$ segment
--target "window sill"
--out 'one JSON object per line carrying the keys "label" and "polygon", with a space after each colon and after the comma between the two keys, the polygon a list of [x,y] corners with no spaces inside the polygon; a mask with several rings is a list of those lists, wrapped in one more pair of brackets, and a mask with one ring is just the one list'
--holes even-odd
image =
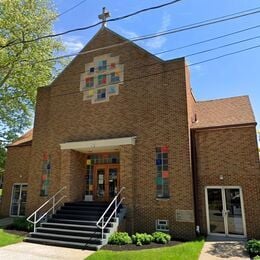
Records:
{"label": "window sill", "polygon": [[170,197],[167,197],[163,198],[156,198],[157,201],[169,201],[170,199]]}

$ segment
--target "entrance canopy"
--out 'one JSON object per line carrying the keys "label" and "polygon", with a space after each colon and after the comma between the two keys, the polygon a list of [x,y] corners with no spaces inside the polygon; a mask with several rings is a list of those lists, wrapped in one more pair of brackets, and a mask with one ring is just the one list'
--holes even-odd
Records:
{"label": "entrance canopy", "polygon": [[115,138],[111,139],[93,140],[89,141],[69,142],[61,144],[60,143],[61,150],[71,149],[74,150],[84,153],[99,152],[113,152],[118,151],[120,146],[123,145],[135,145],[136,137],[137,136],[135,136],[131,137]]}

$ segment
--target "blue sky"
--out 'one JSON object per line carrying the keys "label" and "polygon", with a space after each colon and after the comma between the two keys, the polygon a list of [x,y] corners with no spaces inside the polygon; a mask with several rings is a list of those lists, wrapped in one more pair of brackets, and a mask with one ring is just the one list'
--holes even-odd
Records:
{"label": "blue sky", "polygon": [[[254,111],[257,122],[260,123],[260,48],[252,50],[213,61],[190,67],[192,88],[197,100],[204,100],[243,95],[249,95]],[[156,10],[147,12],[124,20],[108,23],[108,27],[118,33],[128,38],[166,30],[213,18],[218,17],[253,8],[260,7],[260,2],[256,0],[184,0],[179,3]],[[111,12],[112,18],[118,17],[135,11],[144,8],[161,4],[170,0],[125,0],[121,1],[95,0],[87,0],[77,8],[61,16],[54,26],[56,32],[61,32],[66,30],[93,24],[99,21],[97,16],[101,13],[102,7],[105,6]],[[139,45],[152,53],[156,53],[162,51],[179,47],[195,42],[211,38],[249,27],[260,25],[260,13],[242,18],[204,27],[197,29],[164,36],[140,42],[138,42]],[[161,56],[165,60],[184,56],[196,52],[221,45],[257,36],[260,36],[260,28],[252,30],[235,35],[199,45],[168,53]],[[74,33],[63,36],[63,40],[67,48],[66,53],[73,53],[79,51],[91,38],[98,31],[101,26],[88,30]],[[188,58],[188,63],[195,63],[200,61],[260,44],[260,38],[254,40],[204,54],[193,56]],[[60,13],[80,2],[80,0],[54,0],[57,10]]]}

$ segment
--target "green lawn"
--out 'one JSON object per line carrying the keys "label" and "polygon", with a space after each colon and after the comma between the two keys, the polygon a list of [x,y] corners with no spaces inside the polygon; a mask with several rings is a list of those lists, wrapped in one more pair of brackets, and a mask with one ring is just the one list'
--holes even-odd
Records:
{"label": "green lawn", "polygon": [[170,247],[166,247],[154,249],[149,249],[133,251],[115,251],[101,250],[93,254],[86,259],[89,260],[141,260],[146,259],[153,260],[166,260],[170,259],[179,260],[197,260],[198,258],[204,243],[204,239],[200,241],[196,241],[183,243],[182,244]]}
{"label": "green lawn", "polygon": [[2,229],[0,229],[0,247],[5,246],[11,244],[17,243],[22,241],[23,240],[23,236],[20,236],[8,233]]}

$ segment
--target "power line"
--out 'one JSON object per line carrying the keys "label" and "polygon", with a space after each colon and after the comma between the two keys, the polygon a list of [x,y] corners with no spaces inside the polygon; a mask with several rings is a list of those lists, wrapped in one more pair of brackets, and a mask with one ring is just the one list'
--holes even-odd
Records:
{"label": "power line", "polygon": [[[53,61],[67,57],[78,55],[83,55],[94,52],[94,51],[98,51],[110,48],[116,47],[119,45],[123,45],[127,43],[129,43],[132,41],[128,41],[121,43],[103,47],[83,52],[80,52],[76,54],[62,55],[64,56],[55,57],[50,59],[37,61],[36,62],[32,62],[32,64],[37,64],[37,63]],[[175,48],[176,49],[164,50],[164,51],[152,54],[153,55],[157,55],[168,52],[171,52],[177,49],[180,49],[198,44],[206,42],[225,37],[235,34],[239,33],[252,29],[259,28],[260,26],[260,25],[259,25],[251,27],[245,29],[230,33],[206,40],[181,47]],[[260,36],[255,36],[257,37],[253,37],[242,40],[219,46],[210,49],[204,50],[186,55],[182,56],[188,57],[204,53],[222,48],[238,44],[244,42],[250,41],[259,38]],[[23,61],[26,62],[30,62],[28,61]]]}
{"label": "power line", "polygon": [[216,40],[227,37],[233,35],[237,34],[250,30],[258,28],[260,28],[260,25],[256,25],[258,26],[249,27],[241,30],[235,31],[234,32],[222,35],[212,38],[196,42],[186,45],[171,49],[162,51],[155,54],[153,55],[159,55],[170,52],[186,48],[201,44]]}
{"label": "power line", "polygon": [[[260,48],[260,45],[256,45],[251,47],[228,53],[218,56],[208,59],[193,63],[184,65],[174,69],[166,71],[167,70],[165,70],[161,72],[150,74],[144,76],[127,79],[123,80],[125,81],[120,81],[115,84],[124,84],[125,86],[125,82],[146,78],[170,72],[174,72],[178,70],[182,70],[187,67],[187,68],[190,67],[205,63],[220,59],[225,57],[248,51],[255,49]],[[80,94],[80,92],[78,91],[72,91],[74,92],[70,92],[56,95],[51,95],[51,97],[62,96],[74,94]],[[71,81],[64,81],[69,83],[80,82],[77,80],[78,81],[73,81],[69,80]],[[102,85],[102,87],[105,87],[107,85]],[[50,86],[52,84],[51,82]]]}
{"label": "power line", "polygon": [[78,3],[66,10],[59,14],[55,16],[55,19],[73,10],[87,1],[88,0],[82,0],[82,1]]}
{"label": "power line", "polygon": [[[73,32],[85,30],[95,27],[103,23],[103,20],[92,25],[78,28],[55,34],[51,34],[43,36],[29,40],[24,40],[19,42],[3,45],[5,46],[1,46],[2,49],[8,47],[18,44],[24,43],[28,43],[38,41],[43,39],[56,37],[71,33]],[[175,0],[163,4],[147,8],[142,9],[129,14],[125,15],[115,18],[108,19],[107,22],[112,22],[122,20],[139,14],[145,12],[157,9],[174,4],[181,1],[182,0]]]}
{"label": "power line", "polygon": [[[214,18],[213,19],[209,19],[202,21],[168,30],[142,36],[131,38],[127,41],[131,41],[130,40],[134,42],[143,40],[147,40],[152,38],[159,37],[166,35],[180,32],[188,30],[195,29],[206,26],[218,23],[236,19],[255,14],[260,13],[260,7],[256,7],[258,8],[249,9],[242,11],[223,16]],[[8,46],[6,45],[0,48],[2,49],[6,47],[9,47],[13,45],[24,43],[28,43],[40,40],[42,39],[55,37],[77,31],[86,30],[96,26],[102,23],[103,22],[99,22],[95,24],[90,26],[78,28],[67,31],[61,33],[48,35],[37,38],[31,40],[23,41],[12,44]],[[116,18],[108,19],[107,22],[112,21],[117,21],[131,16],[144,11],[145,10],[146,11],[150,8],[146,8],[131,14],[123,16]],[[155,8],[161,8],[161,6],[157,7]],[[182,0],[179,0],[176,2],[180,1]]]}
{"label": "power line", "polygon": [[232,20],[243,17],[255,14],[260,13],[259,6],[258,8],[254,8],[253,10],[258,9],[257,11],[249,12],[250,13],[240,14],[242,13],[250,11],[249,10],[233,14],[211,19],[205,20],[204,21],[188,25],[176,28],[177,29],[171,29],[161,32],[155,34],[151,34],[145,35],[139,38],[135,38],[131,40],[133,41],[137,41],[150,39],[155,37],[159,37],[170,34],[198,28],[214,24],[227,21]]}
{"label": "power line", "polygon": [[[58,14],[51,18],[46,21],[45,24],[47,24],[61,16],[71,11],[82,4],[88,0],[84,0],[66,10],[59,14]],[[5,47],[5,46],[8,47],[13,45],[22,43],[23,42],[16,40],[14,40],[10,42],[3,46],[1,46],[0,45],[1,49]],[[24,37],[26,35],[25,33]]]}
{"label": "power line", "polygon": [[[165,70],[161,72],[154,73],[139,77],[137,77],[126,79],[123,81],[116,82],[116,84],[124,84],[125,86],[125,83],[130,82],[134,80],[137,80],[159,75],[170,72],[175,72],[179,70],[182,70],[187,67],[187,68],[190,67],[205,63],[223,58],[229,56],[248,51],[255,49],[260,48],[260,45],[257,45],[250,47],[236,51],[224,54],[211,58],[207,59],[197,62],[178,67],[174,69],[169,70]],[[80,94],[80,92],[78,91],[74,91],[72,92],[64,93],[56,95],[51,95],[52,97],[59,96],[63,96],[73,94]],[[79,80],[75,81],[69,81],[69,80],[65,82],[69,82],[70,83],[79,82]],[[106,84],[99,87],[105,87],[111,84]]]}
{"label": "power line", "polygon": [[227,47],[241,43],[246,42],[253,40],[258,39],[260,38],[260,36],[256,36],[254,37],[249,38],[242,40],[238,41],[223,45],[212,48],[205,50],[200,51],[195,53],[187,54],[189,55],[185,55],[183,56],[188,57],[195,56],[196,55],[205,53],[216,50]]}
{"label": "power line", "polygon": [[[240,15],[235,16],[232,14],[224,16],[218,18],[214,18],[209,20],[206,20],[188,25],[165,31],[160,32],[153,35],[146,35],[125,40],[125,42],[115,44],[88,51],[80,52],[77,53],[64,55],[56,57],[41,61],[39,62],[50,61],[54,61],[60,59],[71,57],[78,55],[81,55],[89,53],[96,51],[102,50],[118,46],[121,46],[126,44],[132,42],[154,38],[162,36],[164,34],[171,34],[181,32],[192,29],[217,23],[222,22],[224,22],[231,19],[235,19],[243,17],[246,15],[250,15],[255,14],[260,12],[260,10],[248,13],[241,15],[242,13],[257,9],[259,9],[260,7],[252,9],[251,9],[237,13],[234,14],[236,14],[240,14]],[[192,45],[187,45],[187,47],[206,42],[225,37],[231,35],[260,27],[260,25],[255,26],[251,27],[245,29],[228,34],[217,37],[200,42],[191,44]],[[174,49],[164,51],[154,54],[155,55],[163,54],[164,53],[173,51],[178,49],[185,48],[186,46],[182,47],[181,47]],[[205,23],[206,21],[206,24],[202,24]],[[229,17],[232,16],[234,17]]]}

